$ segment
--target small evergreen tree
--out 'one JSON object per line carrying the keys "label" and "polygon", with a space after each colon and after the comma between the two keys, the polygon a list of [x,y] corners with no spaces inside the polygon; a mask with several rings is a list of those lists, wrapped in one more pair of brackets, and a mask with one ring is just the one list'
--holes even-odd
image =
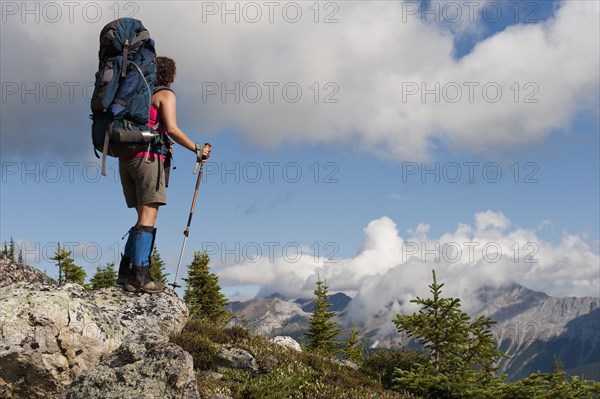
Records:
{"label": "small evergreen tree", "polygon": [[83,285],[86,277],[86,274],[83,268],[74,264],[71,256],[71,252],[64,248],[61,249],[59,242],[54,257],[49,259],[56,261],[59,272],[59,284],[61,285],[65,283],[75,283]]}
{"label": "small evergreen tree", "polygon": [[452,298],[445,298],[441,296],[443,284],[438,284],[434,270],[433,272],[433,282],[429,287],[433,298],[423,299],[418,297],[411,301],[422,306],[418,314],[406,315],[398,315],[394,321],[399,332],[405,331],[410,336],[414,337],[429,353],[428,361],[424,365],[413,370],[398,370],[395,381],[401,389],[426,398],[468,398],[479,399],[493,397],[492,392],[501,379],[493,374],[497,369],[496,360],[505,354],[497,349],[490,327],[494,322],[490,319],[482,316],[471,322],[469,315],[460,310],[460,299]]}
{"label": "small evergreen tree", "polygon": [[516,382],[501,384],[498,390],[495,392],[494,399],[596,399],[600,397],[600,383],[593,381],[586,381],[576,376],[570,377],[560,368],[554,367],[551,373],[534,373]]}
{"label": "small evergreen tree", "polygon": [[358,365],[362,365],[364,361],[365,357],[365,346],[361,343],[360,338],[361,331],[357,328],[353,326],[350,332],[350,335],[346,344],[342,351],[346,358],[351,361]]}
{"label": "small evergreen tree", "polygon": [[568,385],[568,381],[567,374],[564,370],[564,365],[560,359],[555,356],[553,360],[552,370],[549,376],[549,379],[551,388],[560,388],[561,386]]}
{"label": "small evergreen tree", "polygon": [[94,290],[111,287],[116,285],[117,275],[114,266],[114,262],[109,262],[105,267],[98,266],[96,272],[90,281],[91,287]]}
{"label": "small evergreen tree", "polygon": [[10,242],[8,250],[8,256],[10,260],[15,261],[15,243],[12,236],[11,237]]}
{"label": "small evergreen tree", "polygon": [[168,274],[165,274],[165,264],[160,255],[160,254],[155,246],[150,257],[150,274],[154,281],[162,283],[166,285],[167,283],[167,278]]}
{"label": "small evergreen tree", "polygon": [[317,298],[314,304],[313,312],[309,321],[309,330],[305,335],[309,342],[307,346],[307,350],[313,352],[317,352],[327,356],[336,355],[335,347],[339,344],[333,340],[341,331],[337,326],[335,322],[329,319],[334,317],[336,313],[327,310],[331,305],[328,301],[328,287],[325,281],[321,281],[319,275],[316,282],[317,286],[314,293]]}
{"label": "small evergreen tree", "polygon": [[84,285],[84,282],[87,276],[83,268],[74,264],[72,258],[69,258],[67,262],[64,265],[64,279],[65,283],[75,283],[80,285]]}
{"label": "small evergreen tree", "polygon": [[4,241],[3,244],[3,248],[2,253],[3,255],[8,256],[8,249],[6,241]]}
{"label": "small evergreen tree", "polygon": [[214,322],[223,321],[227,321],[231,318],[231,314],[224,308],[229,302],[221,292],[216,274],[210,273],[209,266],[210,258],[206,252],[195,252],[192,263],[188,267],[188,277],[184,280],[186,283],[186,289],[184,293],[184,300],[190,309],[190,313],[193,317],[205,319]]}
{"label": "small evergreen tree", "polygon": [[23,254],[22,249],[19,250],[18,259],[18,264],[23,265],[24,263]]}
{"label": "small evergreen tree", "polygon": [[56,261],[56,267],[57,265],[59,275],[58,276],[58,281],[59,285],[63,285],[63,274],[62,276],[63,268],[63,264],[66,260],[65,254],[64,253],[62,249],[61,250],[60,242],[58,242],[57,245],[57,250],[54,256],[49,259]]}

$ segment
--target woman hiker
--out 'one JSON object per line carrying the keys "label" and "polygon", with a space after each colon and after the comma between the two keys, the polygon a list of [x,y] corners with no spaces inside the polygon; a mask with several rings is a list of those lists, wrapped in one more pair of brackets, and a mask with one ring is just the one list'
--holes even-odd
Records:
{"label": "woman hiker", "polygon": [[170,139],[195,153],[198,162],[210,156],[210,146],[201,146],[191,141],[177,125],[176,114],[176,96],[170,88],[176,77],[176,65],[172,59],[165,57],[155,57],[157,77],[151,103],[149,126],[159,125],[158,129],[164,139],[164,145],[156,145],[149,147],[149,151],[143,151],[132,156],[119,158],[119,172],[127,207],[137,209],[137,222],[130,230],[119,268],[117,284],[123,285],[125,290],[132,292],[157,293],[164,291],[165,285],[153,280],[150,274],[150,258],[153,248],[157,230],[154,226],[157,218],[159,206],[166,205],[166,196],[167,178],[164,164],[172,152]]}

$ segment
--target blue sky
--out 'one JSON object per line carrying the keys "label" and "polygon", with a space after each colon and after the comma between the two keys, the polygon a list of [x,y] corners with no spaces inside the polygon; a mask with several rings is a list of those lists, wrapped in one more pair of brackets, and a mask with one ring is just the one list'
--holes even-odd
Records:
{"label": "blue sky", "polygon": [[[218,19],[204,8],[178,2],[137,2],[132,10],[146,25],[157,42],[157,49],[178,60],[178,79],[173,87],[179,98],[178,124],[194,141],[213,143],[213,155],[205,170],[185,257],[188,264],[194,250],[210,249],[214,267],[232,300],[278,291],[294,297],[309,293],[316,274],[326,275],[333,289],[361,292],[361,279],[384,276],[403,261],[379,269],[394,257],[383,250],[364,261],[369,248],[383,248],[398,235],[406,242],[416,238],[443,244],[464,225],[472,226],[472,238],[485,231],[487,240],[538,244],[539,269],[515,269],[510,278],[553,295],[599,295],[599,113],[598,38],[597,3],[547,1],[529,2],[481,1],[488,11],[503,10],[502,18],[493,21],[480,12],[475,20],[448,21],[452,16],[441,11],[422,21],[417,2],[338,2],[320,10],[319,21],[330,15],[339,21],[331,24],[314,23],[309,3],[297,2],[305,17],[298,24],[285,21],[249,23]],[[26,262],[57,276],[56,267],[48,260],[57,241],[71,245],[77,262],[91,275],[97,266],[115,259],[124,242],[121,237],[135,221],[134,211],[126,209],[112,159],[108,177],[100,177],[89,139],[89,106],[81,89],[95,72],[97,33],[116,11],[99,2],[103,16],[98,21],[57,19],[40,7],[40,23],[17,8],[3,9],[1,73],[3,88],[1,127],[2,168],[0,241],[14,238],[25,253]],[[159,212],[157,246],[173,276],[194,189],[193,154],[177,148],[167,203]],[[278,97],[272,102],[232,101],[233,97],[203,96],[206,83],[271,83],[298,82],[304,97],[296,104]],[[500,102],[487,101],[480,88],[492,82],[503,90]],[[167,29],[160,18],[180,18],[183,29]],[[431,90],[436,82],[450,90],[421,97],[423,85]],[[465,82],[479,82],[472,102],[467,101]],[[461,101],[452,102],[455,87],[463,88]],[[77,60],[71,61],[65,47],[76,47]],[[67,97],[66,82],[76,87],[72,101]],[[315,80],[320,88],[318,103],[312,101]],[[61,99],[53,101],[56,87],[62,87]],[[197,30],[196,35],[183,35],[186,29]],[[46,32],[44,41],[32,29]],[[327,93],[338,102],[324,102]],[[419,93],[407,95],[406,90],[418,88]],[[578,14],[582,23],[572,24]]]}

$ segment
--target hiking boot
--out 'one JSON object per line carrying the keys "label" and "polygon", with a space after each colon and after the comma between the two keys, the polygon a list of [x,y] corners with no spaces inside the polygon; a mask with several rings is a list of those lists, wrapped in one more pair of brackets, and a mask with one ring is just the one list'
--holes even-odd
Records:
{"label": "hiking boot", "polygon": [[130,258],[124,257],[122,257],[119,268],[118,273],[118,277],[116,283],[118,285],[123,285],[127,283],[130,272],[130,265],[131,261]]}
{"label": "hiking boot", "polygon": [[140,292],[152,294],[164,292],[165,285],[159,282],[154,281],[150,275],[148,266],[133,266],[132,270],[129,276],[127,283],[124,285],[124,289],[129,292]]}
{"label": "hiking boot", "polygon": [[164,284],[154,281],[149,273],[151,260],[150,256],[155,243],[156,229],[152,226],[135,226],[132,231],[132,244],[129,274],[123,289],[129,292],[160,293],[165,289]]}

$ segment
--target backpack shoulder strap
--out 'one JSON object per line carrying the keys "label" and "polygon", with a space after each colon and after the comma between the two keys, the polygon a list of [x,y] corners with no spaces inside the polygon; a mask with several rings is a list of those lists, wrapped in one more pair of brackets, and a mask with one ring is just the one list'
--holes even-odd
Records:
{"label": "backpack shoulder strap", "polygon": [[164,86],[159,86],[155,87],[153,95],[159,92],[164,90],[168,90],[174,93],[174,92],[170,87]]}

